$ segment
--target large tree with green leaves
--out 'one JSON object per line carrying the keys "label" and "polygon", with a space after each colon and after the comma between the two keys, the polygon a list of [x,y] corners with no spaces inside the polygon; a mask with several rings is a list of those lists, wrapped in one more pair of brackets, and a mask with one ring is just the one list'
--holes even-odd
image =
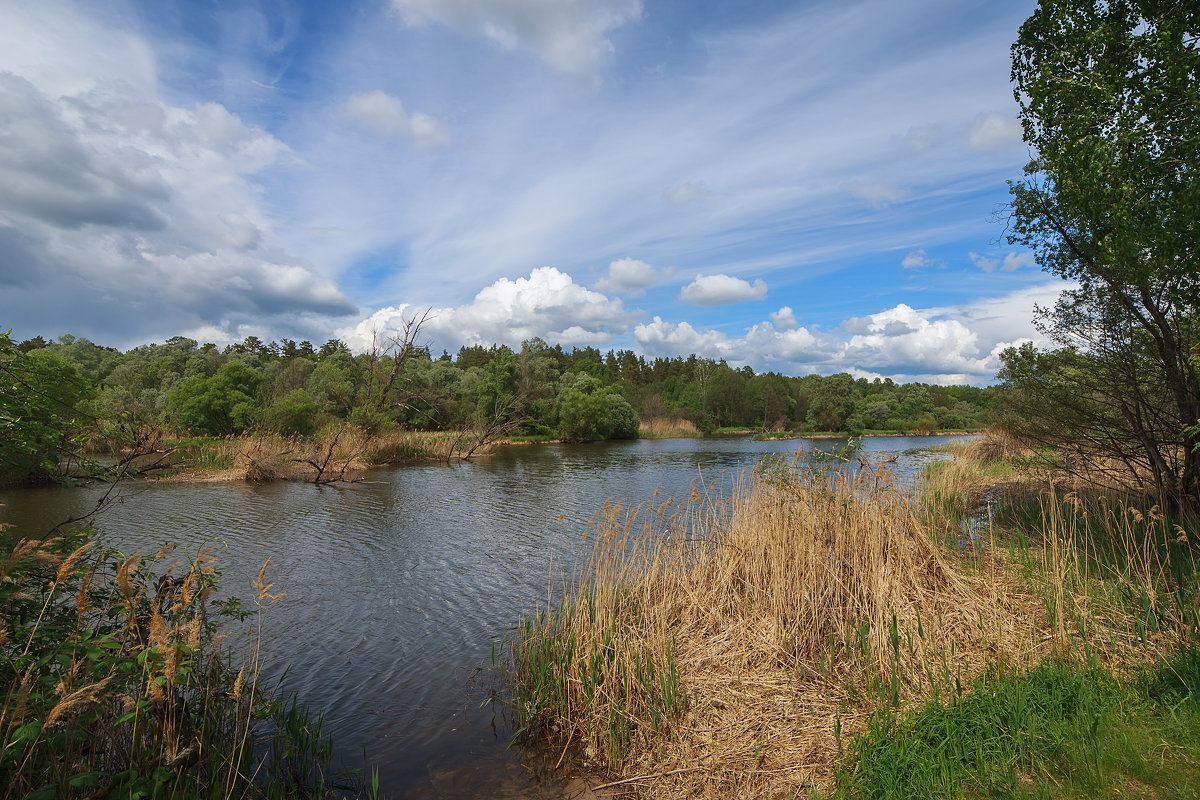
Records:
{"label": "large tree with green leaves", "polygon": [[1013,183],[1010,241],[1033,249],[1042,268],[1076,284],[1052,308],[1039,311],[1039,324],[1060,349],[1055,353],[1009,350],[1001,376],[1012,390],[1014,421],[1027,435],[1058,447],[1080,464],[1122,465],[1127,477],[1147,483],[1172,510],[1195,514],[1200,508],[1200,442],[1189,428],[1200,416],[1200,385],[1194,360],[1200,304],[1200,180],[1200,5],[1193,0],[1042,0],[1012,46],[1013,78],[1026,141],[1035,154],[1022,181]]}
{"label": "large tree with green leaves", "polygon": [[77,458],[82,445],[81,433],[87,421],[80,408],[90,389],[71,364],[58,354],[42,349],[24,352],[14,345],[7,332],[0,332],[0,484],[38,483],[64,476],[72,460]]}

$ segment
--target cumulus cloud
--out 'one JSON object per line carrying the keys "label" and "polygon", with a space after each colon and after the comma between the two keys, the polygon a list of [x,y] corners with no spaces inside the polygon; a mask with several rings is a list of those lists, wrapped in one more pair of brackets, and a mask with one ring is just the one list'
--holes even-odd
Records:
{"label": "cumulus cloud", "polygon": [[1007,113],[990,113],[978,115],[967,130],[967,144],[974,150],[983,152],[1001,149],[1021,142],[1023,134],[1020,122],[1014,115]]}
{"label": "cumulus cloud", "polygon": [[601,62],[613,48],[607,34],[627,23],[639,19],[642,13],[642,0],[591,0],[587,2],[564,2],[560,0],[392,0],[391,4],[408,26],[438,24],[468,35],[482,35],[507,50],[530,50],[559,71],[582,77],[594,77]]}
{"label": "cumulus cloud", "polygon": [[634,330],[634,337],[641,351],[652,357],[667,357],[688,354],[693,354],[710,358],[730,358],[737,355],[736,344],[725,333],[714,330],[699,331],[687,322],[673,323],[665,321],[656,314],[651,322],[637,325]]}
{"label": "cumulus cloud", "polygon": [[767,294],[767,284],[761,279],[756,279],[752,284],[742,279],[723,274],[697,275],[696,279],[681,290],[680,299],[702,306],[711,306],[731,304],[753,300],[764,300]]}
{"label": "cumulus cloud", "polygon": [[973,251],[968,254],[974,264],[985,272],[992,273],[998,268],[1006,272],[1012,272],[1022,268],[1036,267],[1036,259],[1031,252],[1011,252],[1002,257],[987,257]]}
{"label": "cumulus cloud", "polygon": [[447,144],[451,139],[441,123],[431,116],[421,113],[408,114],[400,100],[380,90],[352,94],[342,106],[343,112],[363,125],[385,135],[410,137],[419,147],[430,147]]}
{"label": "cumulus cloud", "polygon": [[905,269],[916,269],[924,267],[931,266],[934,262],[929,258],[924,249],[921,249],[907,253],[900,265]]}
{"label": "cumulus cloud", "polygon": [[[461,306],[433,309],[424,330],[440,348],[455,349],[462,345],[503,343],[516,347],[524,340],[536,337],[563,344],[600,346],[609,343],[615,335],[626,331],[639,314],[625,309],[621,301],[579,285],[568,275],[551,266],[532,270],[528,278],[502,278],[477,293],[472,302]],[[337,335],[359,352],[370,348],[373,337],[395,336],[418,309],[410,304],[380,309],[359,323],[338,330]]]}
{"label": "cumulus cloud", "polygon": [[592,285],[593,289],[602,292],[624,293],[633,296],[643,295],[646,288],[653,285],[661,278],[669,277],[674,271],[672,267],[660,270],[641,260],[630,258],[623,258],[611,262],[606,276]]}
{"label": "cumulus cloud", "polygon": [[713,359],[723,359],[736,368],[748,364],[761,371],[775,370],[797,375],[811,373],[827,363],[836,351],[836,343],[827,338],[821,338],[804,327],[781,329],[771,322],[760,322],[746,330],[744,336],[734,337],[714,329],[700,330],[685,321],[673,324],[656,315],[651,322],[637,325],[634,330],[634,337],[639,347],[647,356],[666,357],[692,354]]}
{"label": "cumulus cloud", "polygon": [[842,347],[837,359],[861,369],[883,370],[904,374],[983,375],[989,372],[987,361],[980,356],[978,335],[959,320],[933,319],[903,303],[891,309],[846,322],[843,328],[852,334]]}
{"label": "cumulus cloud", "polygon": [[772,312],[769,316],[773,324],[780,328],[786,329],[797,327],[798,323],[792,308],[788,306],[783,306],[777,312]]}
{"label": "cumulus cloud", "polygon": [[[143,64],[149,48],[135,35],[101,36],[93,25],[67,25],[65,37],[17,62],[0,55],[0,228],[0,282],[16,288],[0,294],[0,317],[22,330],[42,330],[48,315],[46,287],[53,287],[54,311],[58,319],[70,319],[73,333],[131,344],[209,325],[231,331],[244,324],[271,322],[292,336],[317,329],[316,318],[347,316],[357,310],[335,283],[281,247],[272,234],[273,222],[264,209],[257,177],[266,170],[296,162],[291,150],[268,132],[247,123],[220,104],[207,102],[184,108],[158,99],[152,69]],[[9,16],[0,46],[20,37],[27,18]],[[88,59],[77,59],[79,51],[111,48]],[[132,81],[123,53],[139,65]]]}

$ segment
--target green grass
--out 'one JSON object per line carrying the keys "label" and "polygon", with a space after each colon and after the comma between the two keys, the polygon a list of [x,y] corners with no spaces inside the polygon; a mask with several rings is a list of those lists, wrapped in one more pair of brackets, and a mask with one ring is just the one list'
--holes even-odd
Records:
{"label": "green grass", "polygon": [[1194,798],[1200,796],[1200,651],[1195,644],[1152,672],[1124,682],[1092,664],[1047,662],[1027,672],[1013,675],[994,668],[979,680],[972,691],[950,705],[928,704],[901,717],[883,712],[874,718],[867,733],[850,743],[838,775],[838,798],[1080,797],[1152,796],[1162,798]]}
{"label": "green grass", "polygon": [[[1076,798],[1109,797],[1200,798],[1200,623],[1195,548],[1198,539],[1195,523],[1163,517],[1155,507],[1100,493],[1034,492],[1012,486],[992,509],[993,535],[1055,625],[1055,656],[1024,672],[993,665],[967,693],[900,712],[890,703],[873,716],[866,732],[845,743],[834,798],[957,798],[961,797]],[[926,508],[961,516],[968,508],[963,494],[933,492]],[[1123,678],[1101,664],[1124,664]],[[933,467],[933,478],[953,466],[948,462]]]}

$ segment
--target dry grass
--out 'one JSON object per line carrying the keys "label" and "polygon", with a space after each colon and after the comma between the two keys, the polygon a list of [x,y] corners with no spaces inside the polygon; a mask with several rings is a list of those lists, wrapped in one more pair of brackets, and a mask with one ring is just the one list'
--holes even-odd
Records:
{"label": "dry grass", "polygon": [[456,434],[444,432],[402,431],[371,433],[348,426],[340,426],[311,439],[289,438],[272,434],[255,434],[210,441],[180,449],[173,457],[175,467],[169,479],[185,481],[238,481],[265,482],[279,480],[307,482],[329,482],[354,479],[373,467],[389,464],[431,460],[444,461],[455,456]]}
{"label": "dry grass", "polygon": [[639,437],[644,438],[695,438],[703,435],[694,423],[686,419],[675,417],[656,417],[642,420],[639,429]]}
{"label": "dry grass", "polygon": [[630,509],[609,505],[592,521],[590,560],[542,613],[526,620],[511,648],[517,709],[526,731],[545,737],[577,769],[606,776],[602,785],[630,797],[790,797],[829,787],[838,759],[871,718],[887,720],[922,701],[959,698],[981,674],[1017,674],[1045,662],[1097,665],[1120,677],[1140,674],[1169,659],[1200,628],[1194,554],[1200,535],[1125,497],[1058,485],[1029,450],[995,433],[952,446],[952,459],[932,469],[915,497],[894,484],[884,470],[791,469],[784,463],[767,463],[740,481],[727,501],[712,487],[695,487],[690,498]]}
{"label": "dry grass", "polygon": [[997,576],[960,569],[925,532],[914,500],[883,473],[797,472],[773,468],[744,478],[728,501],[712,500],[697,487],[690,500],[628,510],[611,505],[594,522],[591,560],[553,612],[528,623],[514,647],[519,703],[563,748],[575,744],[587,766],[605,768],[622,779],[621,789],[640,797],[790,797],[829,780],[842,738],[863,728],[870,714],[885,705],[899,705],[956,691],[989,662],[1023,660],[1033,654],[1036,622],[1012,591],[1008,570]]}

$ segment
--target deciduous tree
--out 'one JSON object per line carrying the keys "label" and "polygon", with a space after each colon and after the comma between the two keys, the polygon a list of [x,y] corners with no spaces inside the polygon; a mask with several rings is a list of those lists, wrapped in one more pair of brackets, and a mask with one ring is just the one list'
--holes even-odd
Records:
{"label": "deciduous tree", "polygon": [[1006,352],[1001,376],[1011,389],[1014,424],[1028,435],[1073,453],[1078,459],[1125,464],[1128,478],[1145,483],[1172,509],[1196,514],[1200,500],[1200,439],[1187,428],[1200,418],[1200,385],[1191,355],[1196,348],[1200,305],[1200,181],[1200,5],[1192,0],[1042,0],[1012,48],[1013,79],[1026,141],[1035,153],[1023,180],[1012,184],[1011,242],[1031,247],[1043,269],[1075,283],[1051,309],[1040,310],[1039,325],[1063,352],[1048,354],[1027,349]]}

